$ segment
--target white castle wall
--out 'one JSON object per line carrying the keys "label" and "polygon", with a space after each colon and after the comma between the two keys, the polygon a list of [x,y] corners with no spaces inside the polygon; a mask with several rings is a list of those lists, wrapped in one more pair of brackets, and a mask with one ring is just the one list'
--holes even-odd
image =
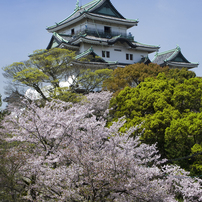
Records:
{"label": "white castle wall", "polygon": [[71,35],[71,30],[74,29],[74,32],[77,33],[81,32],[81,31],[86,29],[93,30],[97,32],[104,32],[104,27],[106,26],[111,27],[111,31],[112,33],[116,33],[118,36],[119,34],[126,35],[127,33],[127,28],[126,26],[122,26],[117,24],[112,24],[104,22],[98,22],[91,20],[85,20],[81,22],[73,25],[74,26],[69,26],[68,29],[64,29],[59,31],[58,33],[63,34]]}
{"label": "white castle wall", "polygon": [[119,36],[119,34],[126,35],[127,31],[127,30],[126,26],[122,26],[108,23],[104,22],[100,23],[102,22],[94,22],[90,21],[90,23],[88,20],[87,24],[87,28],[90,29],[92,29],[96,31],[103,31],[104,33],[104,27],[106,26],[111,27],[111,32],[113,33],[117,33]]}
{"label": "white castle wall", "polygon": [[[83,44],[81,50],[81,52],[88,49],[92,46],[94,50],[95,53],[102,57],[102,51],[108,51],[110,52],[110,56],[108,59],[107,57],[103,58],[104,60],[109,61],[116,61],[120,63],[133,64],[139,62],[143,56],[145,57],[149,54],[146,52],[140,51],[134,50],[136,49],[128,48],[130,47],[126,44],[119,45],[118,43],[111,46],[102,46],[87,44]],[[126,60],[126,53],[131,54],[133,54],[133,60]],[[117,51],[114,49],[118,49],[122,51]]]}

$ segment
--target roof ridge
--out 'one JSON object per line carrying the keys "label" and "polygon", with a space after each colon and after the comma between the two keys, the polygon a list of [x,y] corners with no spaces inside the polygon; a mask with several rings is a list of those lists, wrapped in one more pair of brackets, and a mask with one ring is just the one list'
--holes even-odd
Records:
{"label": "roof ridge", "polygon": [[175,50],[172,55],[165,60],[165,61],[169,61],[170,60],[174,57],[175,54],[176,56],[176,52],[177,54],[180,50],[178,46],[176,49],[175,47]]}
{"label": "roof ridge", "polygon": [[105,61],[109,64],[117,64],[119,62],[117,61]]}
{"label": "roof ridge", "polygon": [[167,62],[174,63],[178,63],[191,64],[195,64],[196,65],[200,63],[198,62],[199,63],[193,62],[186,63],[184,62],[179,62],[173,61],[169,61]]}
{"label": "roof ridge", "polygon": [[130,21],[139,22],[138,20],[140,19],[131,19],[125,18],[125,19]]}
{"label": "roof ridge", "polygon": [[[77,59],[78,59],[87,53],[95,52],[94,51],[94,50],[92,46],[90,48],[84,51],[75,57]],[[95,54],[97,55],[96,52]]]}
{"label": "roof ridge", "polygon": [[160,49],[160,46],[158,45],[153,45],[141,43],[137,41],[132,42],[135,43],[142,45],[153,47],[159,47]]}
{"label": "roof ridge", "polygon": [[[101,3],[99,2],[103,0],[95,0],[91,2],[87,4],[86,4],[84,8],[88,5],[93,4],[90,8],[87,9],[88,12],[92,7],[93,7],[97,5],[99,3]],[[95,4],[92,3],[95,2]]]}
{"label": "roof ridge", "polygon": [[162,55],[169,53],[174,52],[176,51],[176,47],[175,49],[173,49],[159,53],[157,51],[157,56]]}
{"label": "roof ridge", "polygon": [[93,2],[101,1],[99,0],[94,0],[80,7],[83,8],[84,8],[89,5],[95,3]]}
{"label": "roof ridge", "polygon": [[[173,49],[159,53],[159,52],[156,52],[156,54],[155,54],[154,58],[151,61],[154,62],[159,56],[165,55],[165,54],[172,53],[172,55],[169,58],[172,58],[173,54],[176,52],[176,50],[178,50],[178,48]],[[166,62],[168,59],[166,59]],[[173,52],[173,53],[172,52]],[[164,60],[165,61],[165,60]]]}

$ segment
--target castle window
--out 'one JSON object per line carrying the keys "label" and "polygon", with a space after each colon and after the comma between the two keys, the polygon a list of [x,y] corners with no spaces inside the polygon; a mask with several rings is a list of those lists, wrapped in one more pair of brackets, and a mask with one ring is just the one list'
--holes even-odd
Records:
{"label": "castle window", "polygon": [[126,54],[126,60],[133,60],[133,54]]}
{"label": "castle window", "polygon": [[105,26],[104,27],[104,33],[109,34],[111,34],[111,27]]}
{"label": "castle window", "polygon": [[110,58],[110,52],[108,51],[102,51],[102,57],[105,57]]}
{"label": "castle window", "polygon": [[105,51],[102,51],[102,57],[105,57]]}
{"label": "castle window", "polygon": [[75,34],[75,30],[73,29],[71,29],[71,35],[74,35]]}

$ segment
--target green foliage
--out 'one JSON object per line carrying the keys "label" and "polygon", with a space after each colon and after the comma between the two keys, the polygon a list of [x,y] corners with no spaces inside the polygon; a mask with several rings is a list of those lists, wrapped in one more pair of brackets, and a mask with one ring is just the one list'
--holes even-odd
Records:
{"label": "green foliage", "polygon": [[79,102],[85,98],[85,96],[84,95],[71,92],[68,87],[58,87],[60,88],[55,88],[53,92],[50,93],[51,98],[54,99],[58,99],[66,102],[70,102],[75,103]]}
{"label": "green foliage", "polygon": [[167,72],[166,77],[170,79],[174,79],[178,81],[178,83],[183,83],[185,79],[187,80],[193,78],[197,77],[196,76],[196,74],[192,71],[188,71],[187,68],[182,68],[181,70],[177,69],[170,69],[168,73]]}
{"label": "green foliage", "polygon": [[191,174],[193,175],[202,177],[202,143],[200,144],[195,144],[192,148],[191,150],[192,154],[196,154],[194,163],[193,164],[191,168]]}
{"label": "green foliage", "polygon": [[134,87],[136,86],[146,79],[148,77],[155,77],[160,73],[162,72],[167,73],[169,69],[166,67],[163,68],[156,64],[151,63],[148,65],[138,63],[136,64],[129,65],[124,68],[122,68],[118,67],[118,68],[114,70],[112,77],[111,77],[108,79],[106,79],[103,85],[103,87],[112,92],[116,95],[123,89],[127,86]]}
{"label": "green foliage", "polygon": [[[111,100],[111,107],[113,107],[111,114],[116,120],[124,115],[127,119],[124,128],[128,128],[141,123],[141,130],[145,129],[142,135],[142,141],[149,144],[157,142],[158,148],[163,157],[170,159],[174,159],[190,155],[192,147],[196,144],[201,144],[202,142],[202,79],[198,78],[192,78],[188,80],[184,79],[183,83],[174,79],[166,78],[165,74],[159,74],[157,78],[147,78],[145,82],[141,82],[136,88],[131,88],[127,87]],[[178,161],[176,162],[185,168],[190,167],[191,161],[187,161]]]}
{"label": "green foliage", "polygon": [[45,82],[46,79],[48,79],[48,76],[46,75],[41,71],[36,68],[35,68],[29,67],[31,68],[27,68],[19,72],[14,76],[14,80],[17,80],[26,85],[29,86],[39,85],[39,83]]}
{"label": "green foliage", "polygon": [[185,79],[186,80],[197,77],[195,73],[191,71],[189,71],[185,68],[180,69],[182,70],[176,69],[170,69],[167,67],[163,67],[163,68],[156,64],[151,63],[148,65],[138,63],[136,64],[131,65],[124,67],[126,68],[120,68],[115,69],[111,77],[105,80],[103,84],[103,87],[108,90],[114,93],[114,96],[119,95],[117,94],[127,86],[131,87],[135,87],[145,80],[145,79],[149,77],[156,78],[160,73],[164,73],[165,75],[169,80],[174,79],[179,83],[183,83]]}
{"label": "green foliage", "polygon": [[48,51],[46,50],[41,50],[35,51],[28,61],[16,63],[16,62],[8,66],[3,68],[4,72],[4,76],[7,78],[12,79],[13,83],[12,84],[16,86],[21,85],[25,87],[31,87],[38,92],[42,99],[46,100],[50,99],[43,91],[44,84],[52,86],[52,88],[59,88],[59,81],[65,77],[65,73],[71,68],[70,63],[74,60],[75,52],[65,49],[54,48]]}
{"label": "green foliage", "polygon": [[85,89],[86,93],[88,93],[92,91],[96,88],[100,88],[101,90],[102,83],[112,75],[113,70],[109,69],[100,69],[93,71],[90,69],[86,69],[88,70],[82,70],[81,72],[81,76],[78,77],[78,83],[81,87]]}
{"label": "green foliage", "polygon": [[[98,57],[94,57],[90,56],[83,58],[76,62],[76,52],[66,49],[55,48],[48,50],[40,50],[34,51],[29,60],[24,62],[14,63],[8,66],[3,68],[5,77],[12,80],[13,89],[17,91],[16,89],[19,85],[25,88],[30,87],[36,91],[42,99],[42,102],[51,100],[52,99],[60,99],[67,102],[72,101],[74,102],[81,99],[82,96],[74,94],[78,92],[88,93],[96,88],[101,88],[103,81],[110,77],[113,71],[109,69],[86,69],[85,65],[80,64],[91,61],[97,61],[102,60]],[[62,87],[58,84],[65,81],[69,83],[70,88]],[[79,65],[76,63],[80,63]]]}
{"label": "green foliage", "polygon": [[47,82],[53,85],[53,87],[59,87],[59,82],[62,78],[63,80],[64,75],[71,67],[70,65],[72,61],[74,61],[75,56],[76,56],[75,52],[67,49],[54,48],[47,51],[41,50],[38,51],[30,57],[30,61],[33,66],[37,68],[44,73],[48,77]]}

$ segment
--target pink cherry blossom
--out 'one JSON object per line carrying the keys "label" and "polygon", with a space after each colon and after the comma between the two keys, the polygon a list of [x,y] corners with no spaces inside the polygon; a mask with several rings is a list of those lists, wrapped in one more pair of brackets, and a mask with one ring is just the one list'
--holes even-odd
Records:
{"label": "pink cherry blossom", "polygon": [[89,202],[100,201],[128,202],[163,201],[168,202],[177,201],[175,196],[180,196],[186,202],[202,201],[202,180],[188,177],[189,173],[174,165],[164,166],[166,160],[162,160],[155,145],[140,144],[139,137],[134,138],[130,135],[139,128],[138,126],[134,127],[122,134],[119,130],[125,121],[123,116],[119,121],[113,123],[112,127],[106,127],[106,116],[111,94],[107,92],[89,94],[86,100],[76,104],[62,102],[54,100],[41,108],[33,103],[25,102],[27,108],[21,109],[16,109],[4,119],[2,132],[11,134],[12,138],[7,138],[7,141],[21,141],[26,149],[26,161],[20,171],[27,183],[27,195],[21,197],[28,198],[32,201],[78,201]]}

